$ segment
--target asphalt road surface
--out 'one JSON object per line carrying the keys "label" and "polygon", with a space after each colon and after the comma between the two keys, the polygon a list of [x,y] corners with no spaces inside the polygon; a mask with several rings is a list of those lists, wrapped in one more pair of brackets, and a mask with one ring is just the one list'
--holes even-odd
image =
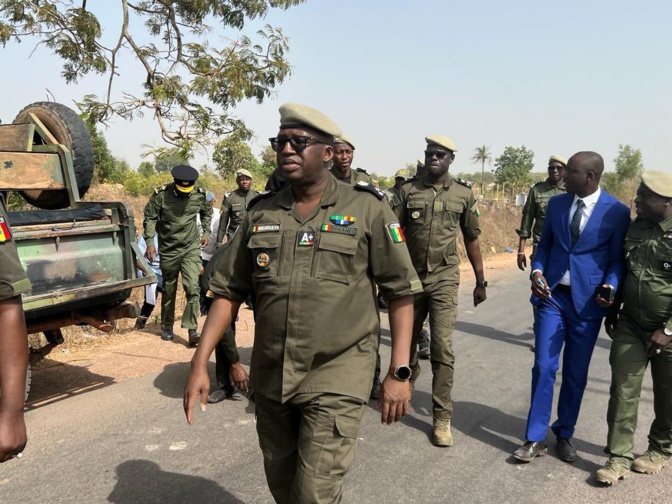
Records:
{"label": "asphalt road surface", "polygon": [[[603,333],[598,340],[574,440],[579,456],[574,464],[563,463],[553,454],[554,439],[549,433],[549,454],[528,464],[517,463],[510,455],[521,443],[528,408],[533,340],[527,274],[512,269],[488,271],[488,300],[476,309],[471,305],[471,280],[462,288],[454,345],[457,358],[454,391],[453,447],[440,449],[431,445],[431,374],[428,360],[424,361],[409,415],[399,424],[383,427],[373,406],[366,412],[360,434],[356,459],[346,480],[346,503],[438,503],[669,502],[671,468],[654,477],[635,473],[611,489],[600,486],[592,476],[605,460],[606,414],[610,376],[608,361],[609,340]],[[254,408],[246,399],[211,405],[205,413],[197,411],[195,425],[188,427],[182,411],[182,391],[189,363],[168,366],[164,371],[99,389],[27,412],[30,438],[24,458],[0,465],[0,503],[32,503],[268,503],[272,501],[265,482],[255,429]],[[651,381],[647,377],[642,397],[635,453],[645,452],[647,432],[652,418]],[[384,330],[381,350],[385,366],[389,360],[389,332]],[[249,359],[249,348],[242,357]]]}

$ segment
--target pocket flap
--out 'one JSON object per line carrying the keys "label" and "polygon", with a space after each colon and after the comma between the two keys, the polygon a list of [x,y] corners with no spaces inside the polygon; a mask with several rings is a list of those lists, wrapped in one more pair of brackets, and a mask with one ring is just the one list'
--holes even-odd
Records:
{"label": "pocket flap", "polygon": [[260,234],[251,236],[247,244],[248,248],[253,249],[274,249],[280,246],[281,238],[281,234]]}
{"label": "pocket flap", "polygon": [[337,416],[335,420],[336,431],[337,430],[341,437],[347,438],[356,439],[359,431],[359,421],[355,419]]}
{"label": "pocket flap", "polygon": [[320,249],[351,255],[355,255],[358,243],[358,240],[354,237],[343,235],[339,235],[328,233],[322,233],[320,239],[318,247]]}

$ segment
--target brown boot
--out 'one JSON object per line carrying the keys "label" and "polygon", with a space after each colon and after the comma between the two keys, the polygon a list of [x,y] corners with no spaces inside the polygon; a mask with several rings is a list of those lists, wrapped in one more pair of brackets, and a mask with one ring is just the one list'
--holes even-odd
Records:
{"label": "brown boot", "polygon": [[645,454],[639,457],[633,462],[632,469],[633,470],[640,473],[651,474],[656,474],[669,463],[669,458],[657,452],[648,449]]}
{"label": "brown boot", "polygon": [[612,485],[616,483],[621,479],[624,479],[629,476],[630,470],[630,461],[622,457],[616,457],[612,456],[608,460],[605,465],[596,472],[596,477],[597,481],[608,485]]}
{"label": "brown boot", "polygon": [[432,442],[435,446],[442,447],[450,447],[453,443],[453,438],[450,427],[451,419],[433,417],[433,435]]}

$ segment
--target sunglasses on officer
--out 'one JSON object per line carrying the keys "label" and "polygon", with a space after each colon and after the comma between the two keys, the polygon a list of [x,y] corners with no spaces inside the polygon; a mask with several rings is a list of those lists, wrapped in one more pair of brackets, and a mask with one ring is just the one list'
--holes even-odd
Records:
{"label": "sunglasses on officer", "polygon": [[323,144],[327,144],[327,142],[314,137],[306,136],[292,136],[290,137],[275,137],[269,138],[272,150],[280,153],[288,142],[296,153],[301,152],[309,146],[318,143]]}
{"label": "sunglasses on officer", "polygon": [[449,155],[449,151],[437,150],[426,150],[425,153],[426,158],[430,159],[435,156],[439,160],[443,159],[444,158],[448,155]]}

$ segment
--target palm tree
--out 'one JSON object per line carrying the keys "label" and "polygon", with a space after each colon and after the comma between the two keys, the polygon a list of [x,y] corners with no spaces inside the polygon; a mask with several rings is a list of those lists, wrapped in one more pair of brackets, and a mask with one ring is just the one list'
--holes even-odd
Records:
{"label": "palm tree", "polygon": [[472,164],[476,164],[481,163],[482,167],[481,187],[480,188],[481,195],[485,194],[484,193],[483,180],[484,182],[484,166],[486,162],[490,165],[492,165],[492,156],[488,146],[484,145],[475,148],[473,156],[469,159],[472,161]]}

